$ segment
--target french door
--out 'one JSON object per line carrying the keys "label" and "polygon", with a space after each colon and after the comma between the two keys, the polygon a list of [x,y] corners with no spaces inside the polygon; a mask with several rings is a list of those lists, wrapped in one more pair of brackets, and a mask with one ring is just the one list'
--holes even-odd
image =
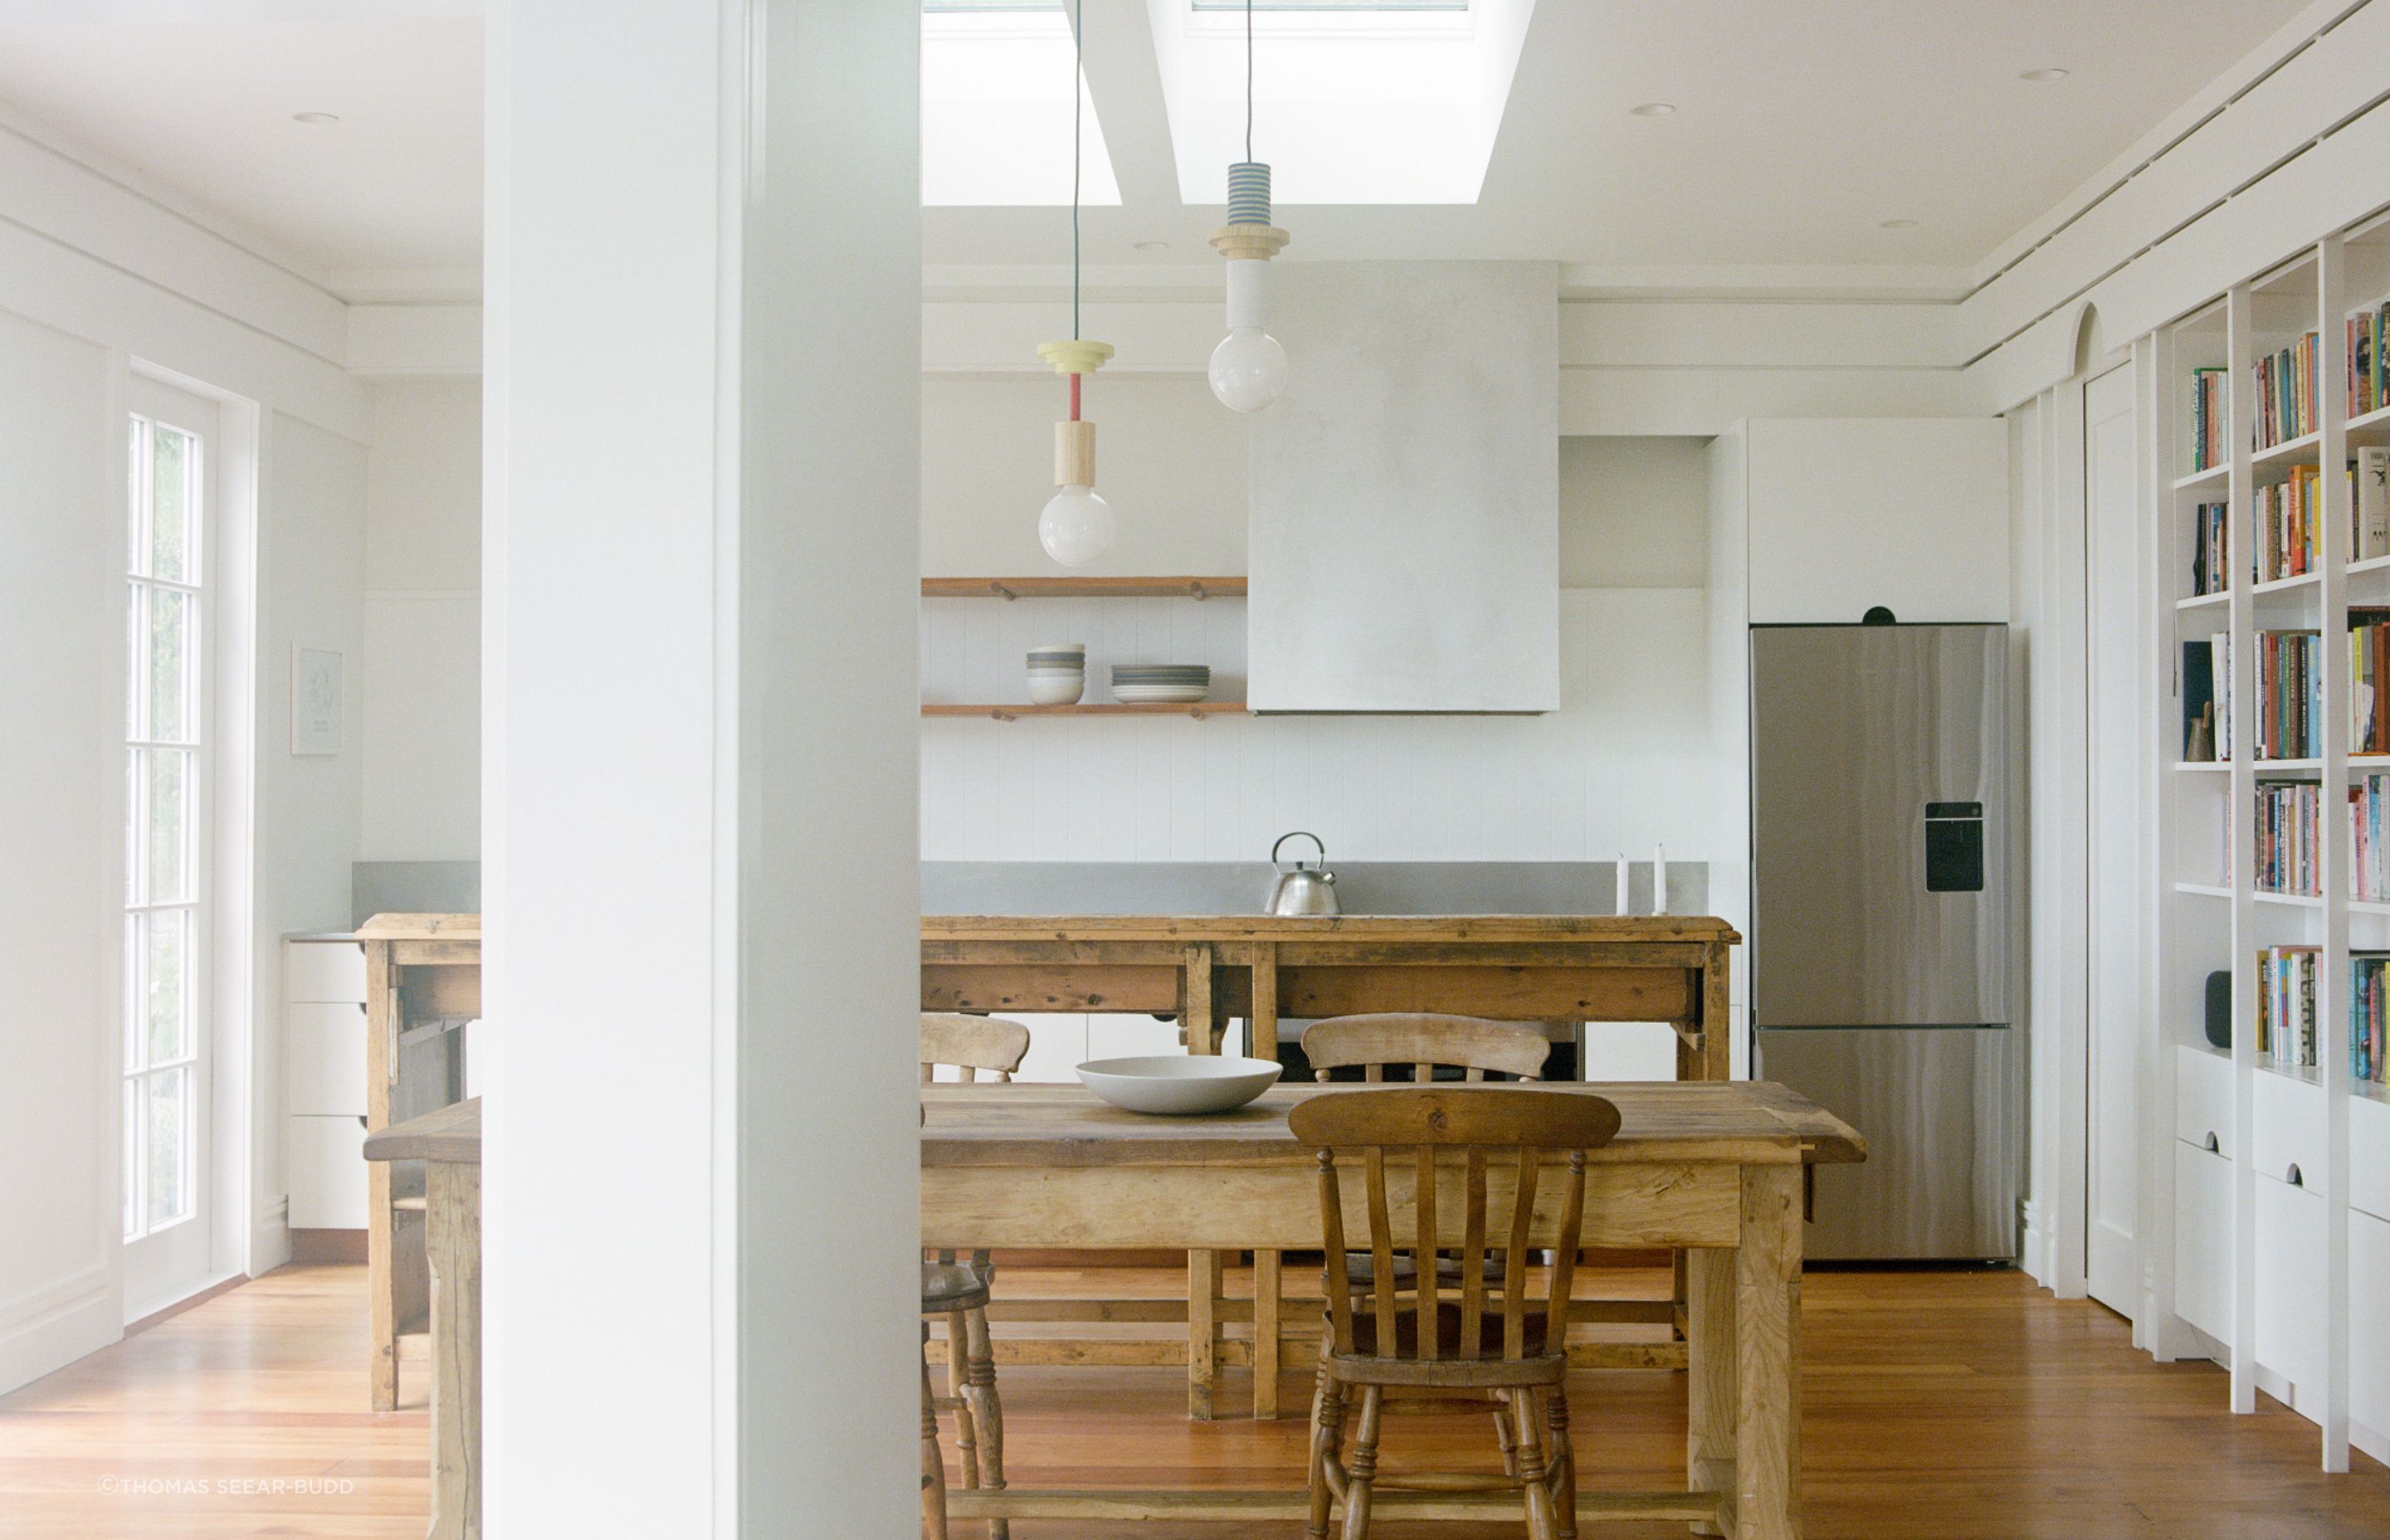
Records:
{"label": "french door", "polygon": [[209,1122],[212,1090],[210,954],[214,681],[212,675],[215,405],[137,376],[129,393],[126,518],[123,938],[121,1091],[124,1294],[128,1320],[186,1297],[212,1277]]}

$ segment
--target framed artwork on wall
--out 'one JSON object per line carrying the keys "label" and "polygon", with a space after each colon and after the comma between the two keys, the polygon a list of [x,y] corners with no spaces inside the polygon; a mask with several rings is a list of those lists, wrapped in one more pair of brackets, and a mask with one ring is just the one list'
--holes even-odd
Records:
{"label": "framed artwork on wall", "polygon": [[290,709],[290,752],[295,756],[337,756],[341,747],[343,725],[343,655],[340,650],[294,645]]}

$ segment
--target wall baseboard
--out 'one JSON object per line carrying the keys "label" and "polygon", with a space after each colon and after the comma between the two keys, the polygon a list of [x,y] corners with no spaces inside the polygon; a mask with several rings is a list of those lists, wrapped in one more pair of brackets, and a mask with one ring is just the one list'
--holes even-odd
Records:
{"label": "wall baseboard", "polygon": [[106,1266],[87,1270],[11,1303],[12,1325],[0,1332],[0,1394],[19,1388],[122,1337],[122,1305]]}
{"label": "wall baseboard", "polygon": [[302,1265],[341,1264],[364,1264],[367,1259],[367,1232],[361,1229],[293,1228],[289,1231],[289,1263]]}
{"label": "wall baseboard", "polygon": [[2051,1287],[2050,1239],[2042,1208],[2036,1200],[2026,1200],[2023,1206],[2023,1232],[2019,1267],[2045,1289]]}

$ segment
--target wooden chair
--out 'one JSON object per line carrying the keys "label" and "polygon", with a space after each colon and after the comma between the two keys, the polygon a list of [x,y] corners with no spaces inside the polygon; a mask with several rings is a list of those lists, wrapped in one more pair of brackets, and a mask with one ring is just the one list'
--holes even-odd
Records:
{"label": "wooden chair", "polygon": [[[1414,1084],[1427,1084],[1440,1067],[1458,1068],[1465,1083],[1482,1083],[1488,1074],[1508,1074],[1525,1081],[1539,1081],[1551,1044],[1540,1031],[1524,1025],[1458,1015],[1422,1013],[1356,1014],[1316,1021],[1302,1033],[1301,1046],[1318,1082],[1330,1082],[1331,1072],[1358,1068],[1366,1083],[1380,1084],[1388,1066],[1409,1065]],[[1346,1284],[1351,1289],[1366,1290],[1371,1282],[1369,1257],[1356,1251],[1345,1258]],[[1415,1282],[1415,1261],[1407,1251],[1397,1251],[1394,1262],[1397,1283],[1407,1290]],[[1439,1257],[1437,1266],[1442,1278],[1457,1283],[1459,1277],[1458,1259]],[[1502,1262],[1497,1252],[1484,1261],[1488,1281],[1500,1277]]]}
{"label": "wooden chair", "polygon": [[[942,1315],[946,1320],[947,1376],[945,1394],[933,1394],[925,1359],[922,1374],[923,1403],[922,1441],[924,1533],[937,1540],[946,1537],[944,1469],[937,1444],[936,1412],[951,1412],[956,1418],[957,1455],[965,1488],[1003,1489],[1003,1429],[986,1313],[993,1274],[990,1252],[981,1249],[963,1261],[948,1249],[923,1262],[921,1294],[924,1344],[929,1337],[928,1316]],[[1006,1020],[925,1012],[920,1017],[919,1072],[921,1084],[931,1084],[938,1066],[956,1068],[964,1083],[973,1083],[984,1072],[998,1082],[1010,1082],[1031,1042],[1027,1027]],[[1001,1519],[989,1521],[990,1540],[1008,1540],[1009,1525]]]}
{"label": "wooden chair", "polygon": [[[1366,1223],[1374,1279],[1362,1312],[1346,1290],[1331,1289],[1311,1429],[1308,1539],[1326,1540],[1333,1504],[1343,1502],[1344,1540],[1364,1540],[1376,1490],[1520,1491],[1534,1540],[1567,1540],[1574,1535],[1575,1472],[1565,1397],[1566,1330],[1574,1266],[1582,1233],[1586,1151],[1608,1144],[1620,1127],[1618,1110],[1603,1097],[1554,1091],[1428,1086],[1315,1096],[1292,1110],[1289,1127],[1300,1142],[1317,1150],[1324,1250],[1332,1257],[1347,1248],[1338,1151],[1357,1154],[1366,1177]],[[1492,1394],[1506,1474],[1421,1473],[1380,1477],[1377,1467],[1381,1417],[1389,1388],[1409,1398],[1457,1399],[1476,1407]],[[1442,1187],[1459,1187],[1459,1299],[1448,1303],[1432,1268],[1407,1296],[1394,1280],[1395,1220],[1408,1210],[1413,1253],[1433,1253],[1451,1234]],[[1540,1307],[1530,1301],[1527,1267],[1536,1195],[1548,1153],[1568,1155],[1546,1296]],[[1495,1300],[1488,1301],[1482,1267],[1490,1236],[1503,1236],[1506,1265]],[[1489,1195],[1489,1170],[1498,1160],[1508,1170],[1507,1192]],[[1349,1456],[1343,1448],[1346,1418],[1356,1394],[1358,1421]],[[1408,1182],[1389,1182],[1404,1151],[1410,1154]],[[1508,1212],[1488,1214],[1491,1195],[1506,1200]]]}

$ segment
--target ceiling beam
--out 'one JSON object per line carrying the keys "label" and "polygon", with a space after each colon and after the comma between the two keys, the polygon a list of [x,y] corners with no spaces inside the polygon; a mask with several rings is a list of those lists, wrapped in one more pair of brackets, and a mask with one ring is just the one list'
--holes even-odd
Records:
{"label": "ceiling beam", "polygon": [[[1180,204],[1180,191],[1162,81],[1147,8],[1141,0],[1096,0],[1094,19],[1086,22],[1082,46],[1083,69],[1124,207]],[[1072,24],[1079,25],[1082,19],[1074,6]]]}

